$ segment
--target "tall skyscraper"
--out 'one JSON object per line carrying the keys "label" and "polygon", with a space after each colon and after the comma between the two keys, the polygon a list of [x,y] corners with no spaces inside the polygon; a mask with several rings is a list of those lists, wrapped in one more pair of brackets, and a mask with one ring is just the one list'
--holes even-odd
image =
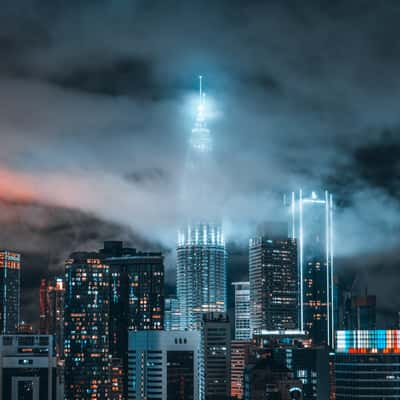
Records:
{"label": "tall skyscraper", "polygon": [[334,346],[334,315],[333,308],[334,298],[333,275],[333,204],[332,195],[325,191],[324,195],[320,198],[316,192],[312,192],[309,197],[305,197],[300,189],[299,194],[293,193],[289,204],[291,213],[290,236],[297,239],[299,248],[300,286],[302,302],[301,307],[301,330],[306,331],[314,345],[321,345]]}
{"label": "tall skyscraper", "polygon": [[64,342],[65,362],[65,400],[99,400],[110,398],[110,371],[111,364],[109,350],[110,288],[109,290],[110,275],[109,266],[104,263],[97,253],[73,253],[66,262],[65,277],[65,338]]}
{"label": "tall skyscraper", "polygon": [[20,274],[21,268],[21,257],[19,253],[6,250],[2,250],[0,253],[0,334],[8,334],[15,333],[20,320],[20,284],[21,278]]}
{"label": "tall skyscraper", "polygon": [[200,396],[202,400],[226,400],[230,395],[231,386],[230,381],[231,353],[231,328],[229,320],[226,314],[218,313],[209,313],[203,315],[203,320],[201,330],[201,369]]}
{"label": "tall skyscraper", "polygon": [[231,341],[231,379],[230,377],[231,385],[231,397],[234,399],[243,399],[244,395],[244,373],[246,366],[249,362],[251,351],[253,346],[251,341],[239,340]]}
{"label": "tall skyscraper", "polygon": [[[182,207],[187,210],[189,223],[181,229],[178,235],[177,254],[177,293],[181,315],[181,329],[200,329],[203,313],[212,312],[225,312],[227,300],[226,291],[226,253],[224,237],[221,225],[217,220],[210,217],[207,205],[210,205],[210,191],[207,185],[208,177],[212,176],[212,143],[210,131],[206,124],[206,117],[207,113],[205,99],[201,86],[201,76],[200,79],[200,90],[196,121],[190,137],[190,145],[186,169],[186,179],[184,183],[183,203]],[[196,203],[196,216],[187,206]],[[207,211],[207,215],[201,215]]]}
{"label": "tall skyscraper", "polygon": [[39,330],[41,334],[54,335],[55,341],[56,353],[57,357],[63,357],[64,333],[64,299],[65,291],[64,280],[61,278],[55,278],[50,280],[42,279],[41,281],[39,297],[40,301],[40,325]]}
{"label": "tall skyscraper", "polygon": [[224,240],[220,226],[209,224],[188,225],[186,229],[180,233],[177,250],[177,291],[181,316],[181,329],[198,330],[201,326],[203,313],[212,312],[226,312],[226,253]]}
{"label": "tall skyscraper", "polygon": [[250,239],[249,246],[249,266],[251,317],[251,327],[253,334],[263,331],[270,331],[299,330],[299,288],[296,240],[283,237],[275,237],[271,235],[262,235]]}
{"label": "tall skyscraper", "polygon": [[129,381],[128,400],[143,400],[147,399],[172,400],[199,400],[199,373],[198,368],[199,364],[200,332],[146,331],[130,331],[129,336]]}
{"label": "tall skyscraper", "polygon": [[165,299],[164,323],[164,329],[167,331],[175,331],[180,330],[180,317],[179,302],[176,297],[169,297]]}
{"label": "tall skyscraper", "polygon": [[252,337],[251,333],[250,318],[250,282],[233,282],[232,285],[234,286],[235,294],[235,340],[247,340]]}
{"label": "tall skyscraper", "polygon": [[336,400],[365,400],[400,399],[400,330],[350,330],[348,331],[337,331],[337,337],[336,352],[334,356],[335,396]]}
{"label": "tall skyscraper", "polygon": [[[111,355],[113,359],[113,370],[117,370],[119,362],[121,371],[127,371],[128,331],[153,330],[162,330],[164,326],[164,259],[162,253],[156,252],[140,252],[133,248],[125,248],[122,241],[107,241],[99,252],[104,263],[110,267],[110,323],[109,328],[110,338],[109,342]],[[123,377],[122,389],[125,397],[127,396],[127,377],[126,372]]]}

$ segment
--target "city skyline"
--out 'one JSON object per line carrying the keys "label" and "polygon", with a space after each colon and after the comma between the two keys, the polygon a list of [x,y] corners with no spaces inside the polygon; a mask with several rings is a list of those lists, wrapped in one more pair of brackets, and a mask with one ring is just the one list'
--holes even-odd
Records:
{"label": "city skyline", "polygon": [[[281,4],[212,4],[205,6],[190,3],[165,9],[159,1],[150,6],[87,4],[56,5],[46,0],[36,9],[29,0],[20,0],[2,9],[4,40],[0,46],[0,52],[7,61],[1,68],[0,127],[4,139],[0,151],[1,246],[24,254],[22,279],[24,320],[37,312],[33,300],[41,278],[61,274],[64,260],[72,250],[97,249],[104,240],[117,239],[143,250],[174,249],[178,225],[173,194],[177,192],[193,117],[192,98],[197,98],[196,77],[202,73],[207,81],[207,97],[213,105],[212,128],[215,133],[214,149],[218,157],[218,198],[226,200],[227,242],[234,241],[234,251],[247,245],[241,233],[250,234],[259,204],[264,204],[262,219],[269,219],[282,194],[295,190],[330,190],[337,204],[337,227],[340,231],[336,270],[355,282],[361,292],[368,285],[371,292],[396,294],[396,268],[400,260],[397,242],[399,229],[398,152],[400,148],[398,129],[398,55],[394,49],[399,5],[391,1],[360,9],[353,1],[318,7]],[[378,306],[379,318],[383,321],[400,306],[383,298]],[[167,281],[172,283],[174,259],[166,259]],[[112,40],[99,26],[117,30]],[[109,192],[122,194],[104,202]],[[238,263],[231,259],[229,268],[236,271]],[[246,24],[241,24],[236,16],[243,13]],[[108,153],[118,154],[110,163]],[[139,40],[138,30],[143,33],[145,41]]]}
{"label": "city skyline", "polygon": [[320,400],[400,398],[400,304],[399,287],[400,245],[400,85],[398,75],[400,63],[400,2],[320,1],[210,1],[4,0],[0,14],[0,400],[140,400]]}

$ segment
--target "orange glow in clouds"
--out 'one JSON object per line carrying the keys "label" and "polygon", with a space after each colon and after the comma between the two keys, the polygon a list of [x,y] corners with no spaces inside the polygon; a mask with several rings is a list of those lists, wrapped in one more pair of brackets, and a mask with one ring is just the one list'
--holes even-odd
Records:
{"label": "orange glow in clouds", "polygon": [[34,192],[33,187],[31,183],[27,177],[22,174],[16,173],[6,168],[0,166],[0,199],[8,201],[30,202],[38,199]]}

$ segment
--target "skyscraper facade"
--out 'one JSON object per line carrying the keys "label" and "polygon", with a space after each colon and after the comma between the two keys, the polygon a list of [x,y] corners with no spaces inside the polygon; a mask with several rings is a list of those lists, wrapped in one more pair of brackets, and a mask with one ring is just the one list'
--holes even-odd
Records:
{"label": "skyscraper facade", "polygon": [[97,253],[73,253],[66,262],[65,275],[65,338],[64,342],[65,362],[65,400],[100,400],[110,398],[110,369],[111,365],[109,351],[110,288],[109,290],[110,275],[109,266],[104,263]]}
{"label": "skyscraper facade", "polygon": [[129,351],[128,355],[129,363],[128,400],[143,400],[148,399],[171,400],[199,400],[199,394],[199,364],[200,332],[146,331],[130,331],[129,336]]}
{"label": "skyscraper facade", "polygon": [[40,322],[39,330],[41,334],[54,335],[56,352],[57,357],[63,357],[64,333],[64,299],[65,291],[64,280],[61,278],[49,279],[51,280],[42,279],[41,281],[39,297],[40,301]]}
{"label": "skyscraper facade", "polygon": [[20,306],[21,256],[19,253],[6,250],[2,250],[0,253],[0,334],[8,334],[15,333],[20,320]]}
{"label": "skyscraper facade", "polygon": [[165,299],[164,318],[164,329],[167,331],[175,331],[180,330],[180,317],[179,302],[176,297],[169,297]]}
{"label": "skyscraper facade", "polygon": [[99,251],[100,256],[110,268],[110,344],[111,354],[118,357],[126,353],[128,340],[128,330],[162,330],[164,326],[164,259],[162,253],[156,252],[141,252],[131,248],[124,248],[122,242],[116,241],[109,241],[104,243],[104,248]]}
{"label": "skyscraper facade", "polygon": [[220,226],[211,224],[198,224],[196,225],[188,225],[185,230],[180,232],[177,250],[177,290],[181,320],[181,329],[195,330],[200,329],[204,312],[226,312],[226,254],[224,238]]}
{"label": "skyscraper facade", "polygon": [[234,286],[235,296],[235,340],[247,340],[251,338],[250,315],[250,282],[233,282],[232,285]]}
{"label": "skyscraper facade", "polygon": [[8,335],[0,336],[0,400],[58,400],[57,395],[56,366],[56,358],[53,350],[54,348],[53,337],[50,335],[40,335],[24,334],[22,335]]}
{"label": "skyscraper facade", "polygon": [[337,331],[337,338],[336,351],[334,356],[335,396],[336,400],[367,400],[396,399],[400,398],[400,330],[349,330],[347,331]]}
{"label": "skyscraper facade", "polygon": [[[133,248],[125,248],[122,241],[107,241],[99,252],[100,257],[110,269],[109,302],[110,300],[109,350],[113,360],[113,370],[118,373],[118,369],[127,372],[128,331],[162,330],[164,326],[164,259],[161,252],[140,252]],[[126,399],[127,393],[127,375],[123,374],[122,390]]]}
{"label": "skyscraper facade", "polygon": [[205,99],[201,86],[201,76],[200,79],[200,92],[195,125],[191,132],[188,156],[185,170],[185,174],[182,209],[186,211],[189,222],[179,231],[177,247],[177,293],[181,318],[181,329],[200,329],[203,313],[212,312],[226,312],[226,252],[223,231],[217,217],[211,217],[210,209],[213,204],[210,200],[210,194],[209,179],[213,178],[214,173],[212,159],[212,143],[210,131],[206,124],[207,113]]}
{"label": "skyscraper facade", "polygon": [[251,328],[253,334],[263,331],[274,331],[295,330],[299,328],[299,288],[297,254],[297,243],[295,239],[281,238],[269,236],[258,236],[251,239],[249,243],[249,263]]}
{"label": "skyscraper facade", "polygon": [[218,313],[209,313],[203,315],[203,320],[201,330],[201,352],[200,373],[201,377],[200,388],[200,398],[203,400],[226,400],[230,395],[231,386],[230,383],[231,351],[231,328],[229,320],[226,314]]}
{"label": "skyscraper facade", "polygon": [[299,246],[300,288],[302,301],[301,308],[301,329],[307,333],[313,344],[334,347],[334,316],[333,309],[334,297],[333,274],[333,204],[332,195],[326,190],[323,196],[318,196],[317,192],[312,192],[310,196],[304,196],[302,190],[297,194],[293,192],[289,203],[291,215],[289,232],[292,238],[296,238]]}
{"label": "skyscraper facade", "polygon": [[251,341],[239,340],[232,340],[231,343],[231,374],[230,378],[231,386],[231,398],[236,399],[243,399],[244,393],[244,372],[247,365],[249,361],[252,348],[252,344]]}

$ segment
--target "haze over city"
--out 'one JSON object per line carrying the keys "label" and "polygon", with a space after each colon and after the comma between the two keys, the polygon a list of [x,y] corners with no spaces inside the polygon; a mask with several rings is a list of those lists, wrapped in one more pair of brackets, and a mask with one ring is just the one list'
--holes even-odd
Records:
{"label": "haze over city", "polygon": [[395,2],[329,2],[303,4],[299,2],[167,2],[45,1],[6,1],[0,12],[1,25],[0,44],[0,130],[3,141],[0,148],[1,220],[0,242],[4,248],[13,248],[23,253],[24,318],[36,324],[31,312],[37,312],[36,300],[39,277],[63,272],[64,260],[72,250],[99,249],[103,240],[117,238],[143,249],[165,249],[167,281],[174,285],[177,230],[185,216],[179,205],[188,142],[195,115],[193,101],[197,94],[197,75],[202,74],[210,108],[208,125],[213,134],[215,171],[207,181],[214,201],[200,206],[204,216],[220,209],[232,255],[227,270],[235,270],[238,277],[244,275],[247,240],[261,222],[275,220],[284,194],[294,190],[330,190],[335,198],[335,269],[362,291],[366,288],[379,296],[378,309],[382,320],[392,320],[392,314],[400,308],[397,292],[397,268],[400,260],[398,241],[400,228],[398,75],[400,6]]}

